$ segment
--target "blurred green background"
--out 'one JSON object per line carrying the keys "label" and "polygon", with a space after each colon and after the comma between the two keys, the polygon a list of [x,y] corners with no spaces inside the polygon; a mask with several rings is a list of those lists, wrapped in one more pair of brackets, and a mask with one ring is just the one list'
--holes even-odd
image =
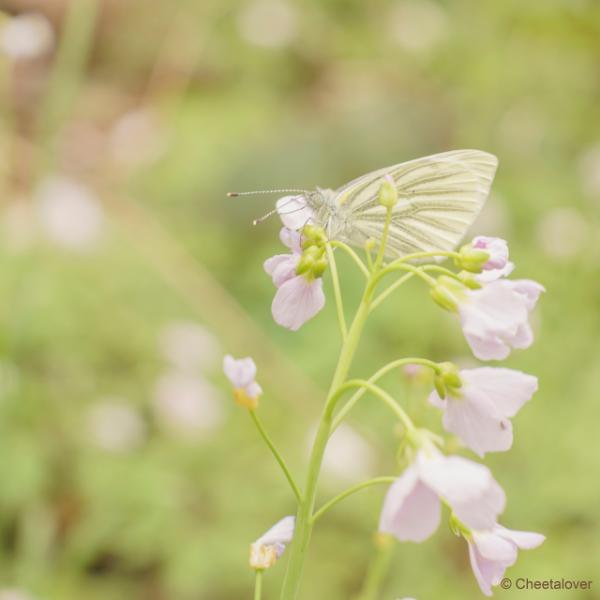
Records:
{"label": "blurred green background", "polygon": [[[309,442],[339,346],[331,293],[325,310],[295,335],[276,326],[269,315],[273,286],[262,270],[263,259],[281,250],[276,217],[255,228],[251,221],[271,209],[274,197],[227,199],[226,191],[284,187],[335,187],[372,169],[436,152],[468,146],[498,154],[500,166],[492,196],[473,231],[508,238],[517,276],[538,279],[548,288],[535,315],[536,345],[504,363],[540,376],[540,393],[517,415],[513,450],[487,460],[509,497],[503,524],[548,535],[542,548],[521,554],[509,577],[595,579],[591,591],[553,591],[552,598],[600,598],[600,453],[598,443],[600,363],[600,5],[596,0],[495,1],[221,0],[1,0],[0,35],[1,136],[0,313],[0,599],[225,600],[251,597],[253,578],[247,563],[248,544],[280,518],[295,511],[293,498],[243,410],[234,405],[219,365],[225,352],[255,356],[265,393],[259,413],[299,478],[303,479]],[[364,336],[353,372],[366,376],[389,359],[413,354],[474,365],[455,319],[433,306],[420,282],[411,282],[377,311]],[[372,539],[384,490],[374,487],[345,501],[320,522],[313,538],[302,598],[344,600],[357,596],[373,551]],[[397,545],[382,598],[482,598],[469,566],[465,543],[444,527],[424,545]],[[394,473],[398,437],[385,409],[365,398],[333,441],[324,470],[320,501],[364,477]],[[387,383],[418,422],[439,430],[439,415],[423,402],[430,383],[396,374]],[[359,296],[359,279],[343,257],[339,265],[348,306]],[[277,598],[286,556],[266,576],[265,599]],[[546,593],[496,589],[501,598],[546,597]]]}

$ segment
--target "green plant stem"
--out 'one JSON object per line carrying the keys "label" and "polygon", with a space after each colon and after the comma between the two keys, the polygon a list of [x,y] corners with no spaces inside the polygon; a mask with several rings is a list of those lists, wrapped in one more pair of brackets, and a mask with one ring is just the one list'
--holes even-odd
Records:
{"label": "green plant stem", "polygon": [[392,207],[387,207],[386,218],[378,251],[373,267],[373,271],[374,273],[378,271],[382,265],[388,238],[392,215]]}
{"label": "green plant stem", "polygon": [[263,571],[259,569],[255,570],[255,581],[254,600],[261,600],[262,592]]}
{"label": "green plant stem", "polygon": [[371,304],[370,310],[373,311],[392,293],[407,281],[413,277],[414,277],[414,273],[406,273],[387,288],[376,297]]}
{"label": "green plant stem", "polygon": [[266,431],[260,419],[254,410],[249,410],[250,415],[260,434],[281,468],[292,489],[293,492],[298,502],[302,502],[302,495],[285,461],[276,448]]}
{"label": "green plant stem", "polygon": [[344,243],[340,241],[336,240],[331,240],[327,243],[333,248],[339,248],[346,252],[351,258],[365,277],[368,278],[370,277],[370,273],[368,268],[364,264],[358,255],[351,247]]}
{"label": "green plant stem", "polygon": [[[392,361],[377,371],[367,382],[374,383],[389,372],[404,365],[413,364],[419,364],[430,368],[436,372],[439,372],[439,365],[433,361],[427,359],[412,357]],[[340,410],[335,417],[332,428],[334,430],[337,428],[360,398],[365,394],[368,388],[362,386],[348,401]]]}
{"label": "green plant stem", "polygon": [[312,515],[315,504],[318,480],[325,450],[330,433],[335,402],[335,392],[341,386],[347,375],[369,312],[370,295],[366,289],[348,333],[347,337],[342,346],[330,388],[317,431],[309,462],[307,478],[303,499],[299,506],[297,514],[294,538],[290,548],[288,565],[281,592],[280,600],[293,600],[297,598],[306,555],[312,532]]}
{"label": "green plant stem", "polygon": [[347,334],[347,327],[345,318],[345,314],[343,302],[337,268],[334,253],[329,242],[326,246],[333,287],[336,306],[336,309],[341,336],[343,341],[345,341]]}
{"label": "green plant stem", "polygon": [[356,600],[378,600],[386,576],[388,572],[394,547],[394,543],[384,543],[376,546],[376,553],[369,565],[362,590]]}
{"label": "green plant stem", "polygon": [[374,485],[389,483],[393,483],[397,478],[393,476],[383,476],[375,478],[360,483],[347,489],[327,502],[318,510],[314,514],[312,518],[313,523],[339,502],[349,496],[361,490]]}

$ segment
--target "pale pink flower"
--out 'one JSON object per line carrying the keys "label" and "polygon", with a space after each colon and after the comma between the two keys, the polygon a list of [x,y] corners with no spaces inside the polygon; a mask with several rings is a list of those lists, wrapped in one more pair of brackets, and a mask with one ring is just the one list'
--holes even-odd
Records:
{"label": "pale pink flower", "polygon": [[476,280],[482,283],[490,282],[509,275],[514,269],[514,264],[508,260],[509,256],[508,243],[504,240],[496,237],[478,236],[473,239],[471,244],[474,249],[486,251],[490,256],[486,263],[482,267],[482,272],[474,277]]}
{"label": "pale pink flower", "polygon": [[546,289],[540,284],[531,280],[510,280],[502,279],[491,282],[476,290],[467,290],[457,298],[458,309],[464,335],[475,356],[482,360],[503,360],[510,354],[511,348],[523,349],[529,347],[533,341],[533,334],[528,320],[529,312],[534,308],[539,296]]}
{"label": "pale pink flower", "polygon": [[418,451],[414,461],[390,487],[386,495],[380,519],[379,530],[391,534],[401,541],[421,542],[433,534],[439,525],[440,519],[441,500],[448,504],[458,518],[468,526],[477,529],[491,528],[505,507],[505,494],[486,466],[455,456],[446,457],[433,448]]}
{"label": "pale pink flower", "polygon": [[274,255],[265,261],[264,268],[267,274],[271,276],[275,286],[279,287],[287,281],[296,276],[296,268],[301,256],[302,251],[301,244],[301,235],[299,232],[283,227],[280,232],[280,239],[284,245],[288,247],[292,252],[291,253]]}
{"label": "pale pink flower", "polygon": [[272,312],[274,320],[280,325],[294,331],[298,329],[322,309],[325,303],[322,279],[318,277],[310,277],[305,274],[297,275],[296,269],[302,253],[300,233],[284,226],[280,233],[280,239],[292,252],[288,254],[275,255],[264,262],[264,269],[272,278],[273,282],[278,289],[272,302]]}
{"label": "pale pink flower", "polygon": [[471,566],[482,592],[487,596],[492,596],[491,587],[499,584],[504,576],[505,570],[516,562],[518,549],[534,549],[543,543],[546,537],[538,533],[510,530],[497,524],[488,531],[473,531],[471,537],[467,539]]}
{"label": "pale pink flower", "polygon": [[449,391],[446,399],[442,399],[434,389],[429,397],[429,401],[435,406],[444,410],[443,423],[445,428],[456,435],[470,448],[482,457],[487,452],[508,450],[512,445],[513,438],[512,427],[510,420],[537,390],[538,385],[536,377],[512,369],[484,367],[473,369],[466,369],[458,372],[463,386]]}
{"label": "pale pink flower", "polygon": [[276,207],[278,213],[285,227],[294,230],[299,230],[312,221],[314,217],[313,210],[308,206],[305,197],[297,195],[295,196],[286,196],[277,200]]}
{"label": "pale pink flower", "polygon": [[254,362],[252,358],[248,357],[240,359],[235,359],[230,355],[225,355],[223,362],[223,369],[225,374],[234,388],[234,396],[239,403],[245,405],[249,403],[253,405],[262,393],[262,389],[255,379],[257,370]]}
{"label": "pale pink flower", "polygon": [[254,542],[250,547],[250,566],[255,569],[265,569],[271,567],[282,554],[287,546],[293,538],[295,526],[295,516],[286,516],[278,522]]}

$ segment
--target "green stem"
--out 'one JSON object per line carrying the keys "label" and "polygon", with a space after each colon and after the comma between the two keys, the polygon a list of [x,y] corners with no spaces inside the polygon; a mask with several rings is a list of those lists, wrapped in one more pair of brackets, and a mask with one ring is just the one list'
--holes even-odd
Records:
{"label": "green stem", "polygon": [[345,314],[337,268],[333,251],[330,244],[327,242],[326,247],[331,274],[338,320],[341,335],[343,342],[347,336],[347,327],[345,319]]}
{"label": "green stem", "polygon": [[364,294],[345,341],[342,346],[327,398],[317,431],[310,458],[304,496],[299,506],[297,514],[294,538],[290,548],[288,565],[281,592],[280,600],[295,600],[298,595],[301,577],[312,532],[312,518],[316,497],[318,480],[325,450],[331,429],[336,390],[341,386],[347,375],[369,312],[369,305],[371,297],[367,287]]}
{"label": "green stem", "polygon": [[370,272],[364,264],[358,255],[351,247],[344,243],[340,241],[336,240],[332,240],[328,243],[334,248],[339,248],[346,252],[351,258],[366,278],[370,278]]}
{"label": "green stem", "polygon": [[325,513],[340,501],[353,494],[361,490],[374,485],[389,483],[393,483],[397,478],[393,476],[383,476],[375,478],[360,483],[347,489],[324,504],[319,510],[315,512],[312,518],[313,524]]}
{"label": "green stem", "polygon": [[[409,364],[420,364],[432,368],[435,372],[439,372],[439,365],[436,363],[427,359],[412,357],[392,361],[377,371],[367,382],[374,383],[389,372],[399,367]],[[348,413],[358,401],[367,391],[366,387],[361,386],[356,392],[340,410],[335,417],[332,428],[334,430],[339,426]]]}
{"label": "green stem", "polygon": [[263,571],[259,569],[255,570],[255,581],[254,600],[261,600],[262,592]]}
{"label": "green stem", "polygon": [[258,416],[254,410],[249,410],[250,415],[258,430],[261,436],[265,442],[281,468],[285,476],[288,481],[297,500],[300,504],[302,501],[302,495],[285,461],[277,449],[267,433]]}
{"label": "green stem", "polygon": [[386,298],[403,284],[414,276],[414,273],[406,273],[386,289],[377,296],[373,301],[371,305],[371,311],[381,304]]}
{"label": "green stem", "polygon": [[373,268],[373,272],[377,272],[380,268],[382,264],[385,253],[385,249],[387,242],[392,215],[392,207],[387,207],[386,218],[378,251],[374,264]]}
{"label": "green stem", "polygon": [[378,600],[385,579],[388,572],[392,556],[394,545],[391,541],[376,543],[376,553],[369,566],[362,590],[356,600]]}

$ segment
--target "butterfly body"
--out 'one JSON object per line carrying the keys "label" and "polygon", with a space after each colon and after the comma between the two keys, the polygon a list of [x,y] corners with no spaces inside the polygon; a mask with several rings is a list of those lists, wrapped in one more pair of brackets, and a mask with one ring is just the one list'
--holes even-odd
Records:
{"label": "butterfly body", "polygon": [[[495,156],[479,150],[456,150],[401,163],[366,174],[335,190],[317,188],[317,190],[301,196],[282,198],[278,203],[278,209],[286,225],[298,229],[309,219],[316,224],[322,226],[330,239],[336,239],[357,247],[363,247],[368,238],[381,239],[386,218],[387,209],[379,203],[379,190],[384,176],[392,177],[399,199],[392,211],[386,254],[393,257],[415,252],[449,251],[455,248],[479,213],[489,193],[498,162]],[[284,205],[290,201],[293,207],[287,213],[291,224],[286,223]],[[309,211],[302,214],[302,206]]]}

